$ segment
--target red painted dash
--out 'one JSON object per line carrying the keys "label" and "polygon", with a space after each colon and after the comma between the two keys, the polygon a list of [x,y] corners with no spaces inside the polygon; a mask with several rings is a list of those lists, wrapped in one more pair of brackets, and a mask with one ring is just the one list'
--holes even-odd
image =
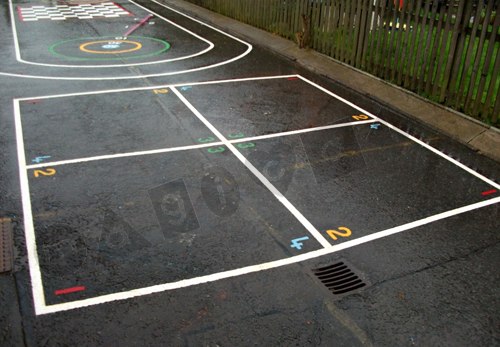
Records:
{"label": "red painted dash", "polygon": [[490,195],[495,193],[498,191],[494,189],[491,190],[485,191],[481,193],[484,196]]}
{"label": "red painted dash", "polygon": [[64,289],[57,290],[54,292],[56,296],[57,295],[63,295],[78,292],[83,291],[86,289],[85,286],[77,286],[73,287]]}
{"label": "red painted dash", "polygon": [[297,77],[289,77],[288,80],[296,80],[299,78]]}

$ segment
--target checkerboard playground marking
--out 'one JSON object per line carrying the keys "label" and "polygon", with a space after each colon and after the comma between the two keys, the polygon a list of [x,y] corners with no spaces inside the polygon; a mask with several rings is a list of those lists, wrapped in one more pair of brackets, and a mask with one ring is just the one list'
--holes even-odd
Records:
{"label": "checkerboard playground marking", "polygon": [[73,18],[82,19],[89,19],[103,17],[108,18],[133,15],[132,14],[120,6],[112,2],[105,2],[107,3],[95,4],[84,4],[72,6],[68,5],[60,5],[51,7],[45,6],[17,7],[18,15],[22,21],[36,21],[45,19],[52,20],[64,20]]}

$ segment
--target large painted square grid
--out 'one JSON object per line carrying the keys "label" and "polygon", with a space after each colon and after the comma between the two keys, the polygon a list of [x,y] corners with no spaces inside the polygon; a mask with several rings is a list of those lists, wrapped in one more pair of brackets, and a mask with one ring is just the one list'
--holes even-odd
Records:
{"label": "large painted square grid", "polygon": [[498,202],[498,184],[468,168],[423,142],[301,76],[292,75],[263,78],[253,78],[19,99],[15,100],[17,134],[30,269],[37,313],[53,312],[184,287],[278,267],[327,254]]}

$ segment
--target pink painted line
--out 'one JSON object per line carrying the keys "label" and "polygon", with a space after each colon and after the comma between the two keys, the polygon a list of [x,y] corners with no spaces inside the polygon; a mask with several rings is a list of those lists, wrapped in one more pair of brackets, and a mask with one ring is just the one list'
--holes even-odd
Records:
{"label": "pink painted line", "polygon": [[57,290],[54,292],[56,296],[57,295],[63,295],[78,292],[83,291],[87,288],[84,286],[77,286],[73,287],[64,289]]}
{"label": "pink painted line", "polygon": [[138,23],[129,29],[123,36],[126,37],[128,36],[141,26],[148,22],[153,16],[154,15],[150,14],[145,17]]}
{"label": "pink painted line", "polygon": [[113,4],[117,7],[121,8],[123,11],[127,12],[129,16],[130,16],[134,15],[129,11],[119,4],[113,2]]}
{"label": "pink painted line", "polygon": [[22,14],[22,10],[20,6],[17,6],[17,11],[18,15],[22,22],[23,20],[24,22],[24,18]]}
{"label": "pink painted line", "polygon": [[481,193],[484,196],[490,195],[495,193],[498,191],[494,189],[491,190],[485,191]]}

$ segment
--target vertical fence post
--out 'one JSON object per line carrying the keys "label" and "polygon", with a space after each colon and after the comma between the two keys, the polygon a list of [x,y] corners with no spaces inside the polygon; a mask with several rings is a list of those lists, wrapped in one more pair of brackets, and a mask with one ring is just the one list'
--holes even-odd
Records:
{"label": "vertical fence post", "polygon": [[429,24],[425,31],[425,35],[421,37],[423,45],[418,60],[419,66],[420,64],[419,70],[416,76],[417,81],[416,88],[417,93],[422,91],[426,79],[432,78],[432,72],[428,68],[430,62],[428,60],[431,43],[433,39],[438,5],[438,1],[434,1],[430,10],[429,17]]}
{"label": "vertical fence post", "polygon": [[[498,24],[500,21],[500,14],[496,13],[495,22],[492,28],[491,32],[489,32],[490,36],[489,40],[487,42],[487,51],[482,53],[481,60],[485,59],[484,60],[481,73],[478,87],[476,97],[472,104],[472,107],[475,111],[474,116],[481,114],[481,111],[486,109],[480,106],[483,102],[483,97],[485,90],[486,80],[490,69],[492,65],[492,61],[495,50],[497,55],[496,58],[498,59],[499,52],[496,46],[496,40],[499,28]],[[490,17],[486,16],[482,24],[483,30],[488,30],[489,25],[488,22]],[[494,89],[494,85],[490,84],[490,88]],[[484,119],[485,115],[482,113],[482,118]]]}
{"label": "vertical fence post", "polygon": [[432,48],[429,56],[430,58],[428,61],[428,70],[426,84],[425,82],[424,94],[429,97],[431,95],[432,85],[438,79],[437,74],[437,54],[441,40],[440,39],[444,21],[444,18],[446,14],[446,6],[441,6],[438,16],[439,16],[438,22],[435,34],[433,37]]}
{"label": "vertical fence post", "polygon": [[[471,0],[459,0],[458,7],[454,27],[452,33],[452,38],[449,50],[448,57],[455,57],[456,47],[457,49],[458,30],[460,26],[461,21],[464,20],[463,15],[465,4],[465,2]],[[453,62],[453,59],[449,59],[446,65],[443,82],[439,98],[439,102],[444,102],[447,95],[448,87],[450,82],[451,76],[451,70]]]}
{"label": "vertical fence post", "polygon": [[450,105],[455,102],[455,100],[457,97],[457,80],[459,80],[460,70],[463,66],[463,56],[464,52],[465,44],[469,37],[469,44],[473,43],[475,42],[470,42],[471,37],[472,36],[468,35],[469,31],[471,15],[472,15],[473,6],[472,2],[467,2],[462,22],[459,28],[458,39],[458,48],[453,58],[453,66],[451,76],[451,80],[448,86],[447,99],[447,104]]}
{"label": "vertical fence post", "polygon": [[[492,118],[491,120],[493,124],[497,123],[499,120],[500,112],[495,112],[491,113],[489,109],[494,109],[494,102],[498,103],[500,99],[500,39],[499,35],[500,27],[500,13],[497,12],[500,11],[500,3],[496,9],[496,16],[492,27],[491,34],[495,38],[490,40],[491,44],[492,54],[495,60],[494,66],[488,75],[490,76],[490,83],[488,87],[488,90],[482,113],[484,119],[491,114]],[[493,62],[489,63],[493,65]]]}
{"label": "vertical fence post", "polygon": [[361,69],[364,67],[365,57],[366,52],[365,47],[368,40],[369,20],[369,0],[362,0],[360,6],[360,16],[358,20],[359,29],[359,33],[358,40],[356,47],[356,54],[355,67]]}

